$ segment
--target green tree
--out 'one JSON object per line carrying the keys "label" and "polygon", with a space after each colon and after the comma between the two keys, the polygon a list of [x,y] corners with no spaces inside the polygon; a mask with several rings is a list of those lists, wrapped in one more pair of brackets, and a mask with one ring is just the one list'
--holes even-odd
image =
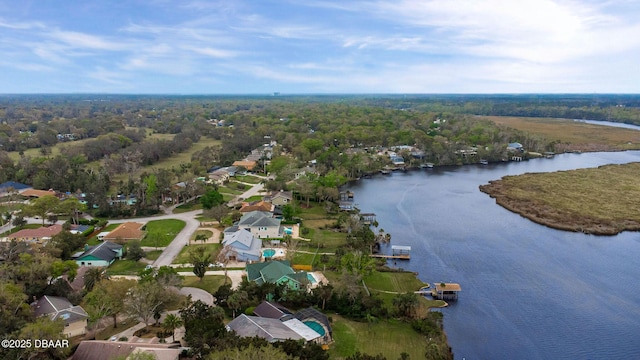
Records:
{"label": "green tree", "polygon": [[56,212],[58,207],[60,204],[60,200],[56,196],[50,195],[46,195],[44,196],[30,201],[29,205],[23,209],[23,213],[29,216],[39,216],[42,220],[42,226],[46,225],[45,224],[45,219],[47,218],[47,214],[51,212]]}
{"label": "green tree", "polygon": [[99,267],[89,267],[84,275],[84,287],[87,292],[91,292],[97,283],[98,283],[106,278],[105,268]]}
{"label": "green tree", "polygon": [[235,318],[236,311],[240,310],[249,303],[249,297],[246,291],[236,291],[227,298],[227,304],[233,313],[233,318]]}
{"label": "green tree", "polygon": [[178,316],[173,314],[168,314],[165,318],[162,325],[165,330],[171,331],[173,338],[173,342],[175,342],[175,329],[178,328],[183,325],[182,319]]}
{"label": "green tree", "polygon": [[144,282],[136,285],[127,293],[124,302],[124,311],[131,316],[137,317],[148,326],[150,321],[155,315],[160,313],[166,309],[166,306],[176,300],[177,296],[174,292],[165,290],[158,282]]}
{"label": "green tree", "polygon": [[224,202],[223,195],[214,189],[209,189],[200,197],[200,201],[204,209],[208,210],[213,208],[214,206],[222,204]]}
{"label": "green tree", "polygon": [[201,282],[205,274],[208,267],[211,262],[211,254],[207,252],[206,248],[204,246],[194,247],[195,248],[190,249],[189,254],[189,260],[193,267],[193,271],[195,275],[199,277]]}
{"label": "green tree", "polygon": [[[63,335],[64,323],[63,319],[52,320],[48,317],[39,317],[21,329],[18,338],[21,339],[43,339],[56,341],[57,340],[65,340],[67,336]],[[33,347],[21,349],[19,357],[14,357],[17,359],[50,359],[54,360],[58,359],[62,360],[68,358],[71,349],[68,347]]]}
{"label": "green tree", "polygon": [[225,316],[224,311],[221,307],[216,307],[210,306],[199,300],[194,302],[190,302],[186,307],[179,311],[185,327],[185,334],[184,339],[190,348],[194,356],[199,357],[206,356],[218,343],[223,342],[228,334],[223,321]]}
{"label": "green tree", "polygon": [[145,253],[143,249],[141,248],[140,241],[134,240],[133,240],[128,243],[127,249],[127,253],[126,258],[132,260],[137,261],[144,257]]}
{"label": "green tree", "polygon": [[77,271],[79,267],[76,261],[72,260],[68,260],[64,261],[60,260],[55,260],[51,265],[51,279],[49,284],[51,285],[55,279],[63,275],[68,275],[69,281],[73,281],[77,274]]}
{"label": "green tree", "polygon": [[117,315],[121,313],[124,309],[124,302],[125,298],[129,292],[136,284],[136,280],[126,280],[121,279],[117,280],[99,281],[85,297],[84,301],[87,306],[88,313],[94,321],[106,316],[112,316],[114,328],[117,328]]}
{"label": "green tree", "polygon": [[393,298],[392,303],[398,315],[404,317],[412,319],[416,318],[418,309],[420,305],[419,298],[417,294],[412,292],[408,292],[403,294],[398,295]]}
{"label": "green tree", "polygon": [[230,212],[230,208],[226,205],[224,204],[220,204],[210,208],[205,211],[205,216],[210,217],[221,223],[222,219]]}
{"label": "green tree", "polygon": [[22,327],[31,317],[32,311],[27,302],[28,296],[23,292],[21,287],[9,282],[0,282],[0,334],[6,335]]}

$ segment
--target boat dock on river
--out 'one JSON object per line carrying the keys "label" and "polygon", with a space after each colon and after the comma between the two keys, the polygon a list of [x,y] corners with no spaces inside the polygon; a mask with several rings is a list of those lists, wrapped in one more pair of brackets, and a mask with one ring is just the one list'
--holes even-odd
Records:
{"label": "boat dock on river", "polygon": [[406,260],[410,260],[410,256],[411,246],[392,245],[392,254],[390,255],[378,254],[372,254],[369,256],[376,258],[397,259]]}

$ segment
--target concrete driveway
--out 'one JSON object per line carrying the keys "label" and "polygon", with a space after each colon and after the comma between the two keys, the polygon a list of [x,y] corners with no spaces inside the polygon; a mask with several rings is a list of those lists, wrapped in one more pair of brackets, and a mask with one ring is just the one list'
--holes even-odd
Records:
{"label": "concrete driveway", "polygon": [[182,287],[179,292],[181,294],[186,296],[191,295],[193,301],[199,300],[209,305],[214,306],[214,298],[211,294],[204,290],[198,288],[190,287]]}

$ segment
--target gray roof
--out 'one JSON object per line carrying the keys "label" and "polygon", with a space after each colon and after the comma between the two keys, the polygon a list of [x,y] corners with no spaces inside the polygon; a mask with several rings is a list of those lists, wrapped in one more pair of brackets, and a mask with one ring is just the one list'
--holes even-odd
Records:
{"label": "gray roof", "polygon": [[322,336],[317,332],[296,318],[291,319],[283,322],[283,324],[301,336],[307,341],[311,341]]}
{"label": "gray roof", "polygon": [[257,211],[252,211],[243,215],[239,221],[237,225],[240,227],[248,226],[252,226],[254,223],[263,218],[269,218],[272,216],[271,213],[267,212]]}
{"label": "gray roof", "polygon": [[252,337],[257,336],[265,339],[269,342],[274,342],[288,339],[299,340],[305,338],[286,325],[278,319],[264,318],[253,316],[248,316],[242,313],[241,315],[232,320],[226,327],[228,331],[233,331],[238,335],[242,337]]}
{"label": "gray roof", "polygon": [[122,248],[122,245],[117,244],[107,241],[95,246],[89,247],[89,249],[83,252],[76,260],[79,260],[84,257],[91,255],[102,260],[110,262],[116,258],[116,252]]}
{"label": "gray roof", "polygon": [[268,301],[264,301],[254,309],[254,314],[260,317],[270,318],[275,319],[280,319],[284,316],[292,314],[289,310],[280,304],[274,303]]}
{"label": "gray roof", "polygon": [[275,226],[279,227],[281,222],[281,220],[270,217],[264,217],[259,219],[250,226],[269,227],[275,227]]}
{"label": "gray roof", "polygon": [[250,232],[244,229],[241,229],[236,232],[230,235],[225,237],[223,241],[223,245],[228,246],[234,249],[234,251],[259,257],[261,256],[261,248],[262,244],[260,240],[256,239]]}
{"label": "gray roof", "polygon": [[34,314],[37,316],[41,316],[48,315],[53,321],[60,318],[64,320],[65,324],[71,323],[88,318],[89,316],[82,307],[72,305],[70,301],[63,297],[47,296],[45,295],[34,304]]}

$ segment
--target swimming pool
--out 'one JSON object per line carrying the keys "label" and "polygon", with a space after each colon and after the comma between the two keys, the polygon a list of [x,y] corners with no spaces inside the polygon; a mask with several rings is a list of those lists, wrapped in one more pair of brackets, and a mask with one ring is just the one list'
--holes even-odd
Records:
{"label": "swimming pool", "polygon": [[276,252],[274,249],[267,249],[263,250],[263,255],[265,258],[269,258],[274,256]]}
{"label": "swimming pool", "polygon": [[307,277],[310,283],[313,284],[317,283],[317,281],[313,275],[309,273],[307,273]]}

